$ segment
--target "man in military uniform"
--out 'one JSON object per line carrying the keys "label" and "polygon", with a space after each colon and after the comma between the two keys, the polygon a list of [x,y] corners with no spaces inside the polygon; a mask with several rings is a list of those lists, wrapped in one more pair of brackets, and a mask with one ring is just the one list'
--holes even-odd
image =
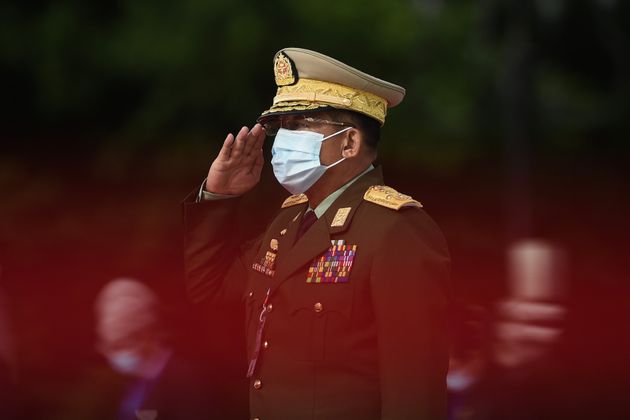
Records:
{"label": "man in military uniform", "polygon": [[[445,419],[445,380],[448,362],[446,316],[448,297],[449,253],[440,230],[417,201],[383,185],[381,168],[373,166],[380,129],[388,109],[402,102],[405,89],[371,76],[324,55],[303,49],[287,48],[277,52],[273,63],[278,90],[271,108],[264,112],[251,130],[244,126],[236,136],[228,134],[201,190],[184,203],[187,288],[193,301],[244,306],[246,322],[247,364],[242,368],[249,381],[249,411],[252,419]],[[234,231],[239,198],[258,184],[263,163],[262,146],[265,136],[274,136],[272,164],[276,179],[291,193],[262,236],[249,247]]]}

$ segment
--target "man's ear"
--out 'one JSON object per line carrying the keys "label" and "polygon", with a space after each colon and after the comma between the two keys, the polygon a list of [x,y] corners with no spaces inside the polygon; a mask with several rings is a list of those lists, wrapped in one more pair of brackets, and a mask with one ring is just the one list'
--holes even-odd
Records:
{"label": "man's ear", "polygon": [[347,132],[342,144],[342,156],[345,158],[352,158],[358,156],[360,151],[363,146],[363,140],[361,132],[355,128],[350,128]]}

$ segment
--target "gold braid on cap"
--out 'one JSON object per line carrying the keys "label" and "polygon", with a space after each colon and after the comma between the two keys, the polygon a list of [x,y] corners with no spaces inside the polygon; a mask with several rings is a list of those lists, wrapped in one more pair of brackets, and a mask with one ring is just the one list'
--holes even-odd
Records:
{"label": "gold braid on cap", "polygon": [[324,106],[329,106],[359,112],[375,119],[384,124],[387,108],[387,103],[385,99],[368,92],[334,83],[310,79],[300,78],[296,84],[287,86],[279,86],[271,108],[261,115],[268,115],[280,112],[315,109]]}

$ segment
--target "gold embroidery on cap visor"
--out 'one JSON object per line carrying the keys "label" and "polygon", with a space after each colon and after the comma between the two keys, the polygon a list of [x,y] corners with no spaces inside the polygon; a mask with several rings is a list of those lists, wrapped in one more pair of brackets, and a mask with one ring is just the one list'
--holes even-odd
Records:
{"label": "gold embroidery on cap visor", "polygon": [[387,108],[387,101],[382,98],[368,92],[329,82],[301,78],[294,86],[279,86],[271,108],[262,113],[261,118],[275,114],[297,111],[312,110],[328,106],[341,109],[345,109],[361,113],[373,118],[384,124]]}

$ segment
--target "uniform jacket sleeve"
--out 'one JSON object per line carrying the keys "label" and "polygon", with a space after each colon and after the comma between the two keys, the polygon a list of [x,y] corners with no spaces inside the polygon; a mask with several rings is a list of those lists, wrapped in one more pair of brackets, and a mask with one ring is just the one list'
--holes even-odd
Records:
{"label": "uniform jacket sleeve", "polygon": [[241,302],[246,282],[246,267],[245,262],[250,253],[255,249],[256,240],[244,244],[243,235],[239,230],[237,218],[237,209],[240,199],[236,198],[196,202],[194,192],[183,202],[184,224],[184,252],[187,295],[194,303],[203,302],[212,304],[229,305]]}
{"label": "uniform jacket sleeve", "polygon": [[446,243],[438,227],[422,209],[403,209],[387,232],[378,253],[374,257],[371,279],[378,340],[379,370],[380,374],[382,419],[446,419],[446,388],[445,379],[448,365],[447,310],[448,281],[450,273],[450,259]]}
{"label": "uniform jacket sleeve", "polygon": [[216,398],[213,407],[217,418],[247,418],[247,382],[245,375],[247,366],[246,361],[243,294],[246,281],[246,271],[244,261],[247,261],[249,248],[242,245],[244,236],[239,228],[237,209],[241,200],[236,198],[196,202],[197,191],[193,191],[183,204],[185,273],[186,289],[190,300],[196,304],[192,311],[202,320],[195,332],[199,337],[198,345],[203,349],[208,365],[208,374],[212,377],[211,384]]}

